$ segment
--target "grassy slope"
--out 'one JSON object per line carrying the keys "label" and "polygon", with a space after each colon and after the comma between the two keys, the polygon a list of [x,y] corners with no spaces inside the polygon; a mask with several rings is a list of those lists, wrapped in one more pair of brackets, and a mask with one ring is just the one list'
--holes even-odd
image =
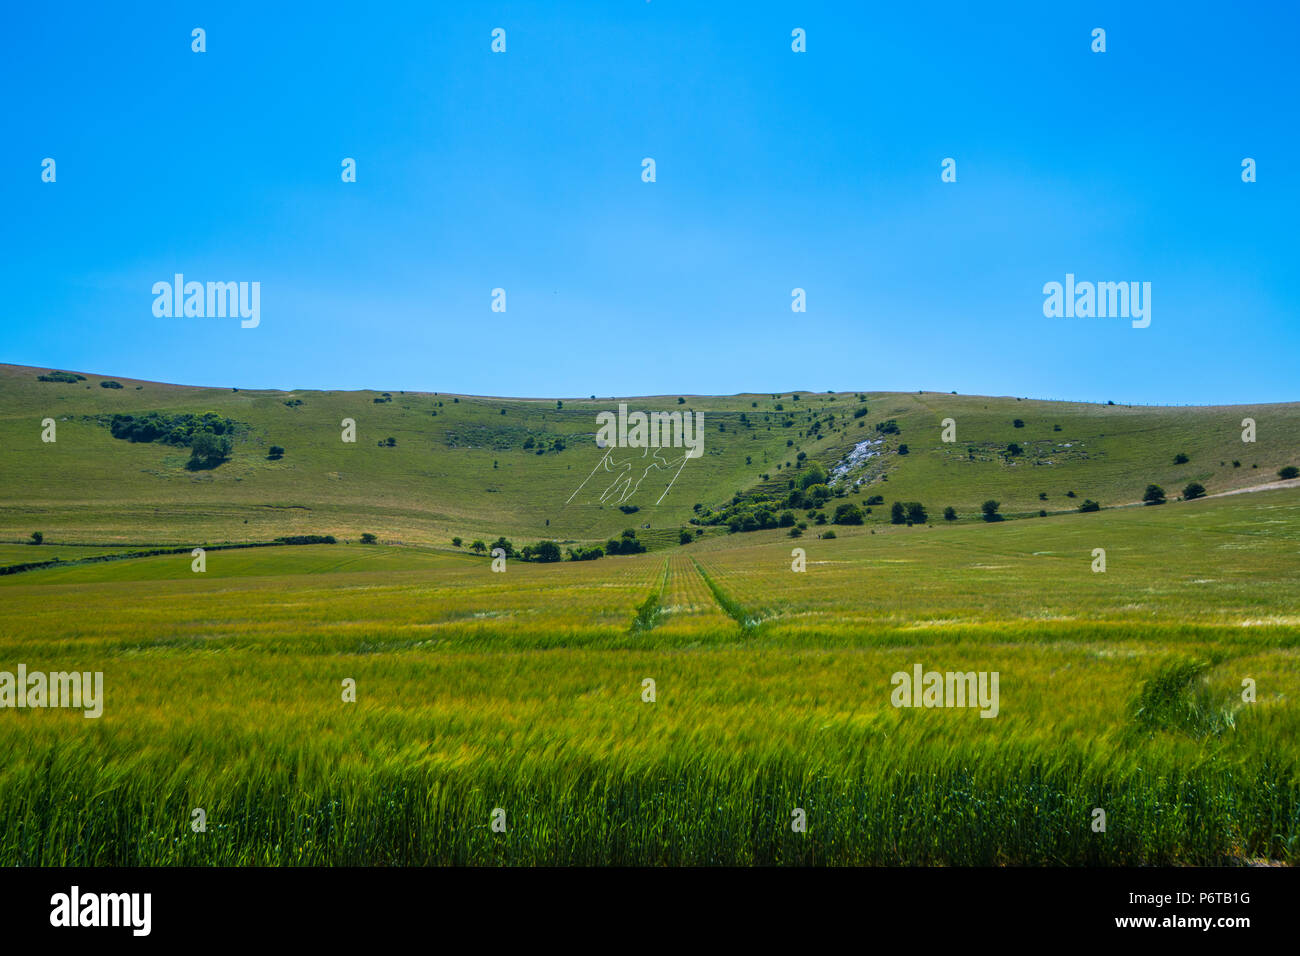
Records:
{"label": "grassy slope", "polygon": [[[393,392],[392,403],[374,404],[377,392],[247,391],[167,385],[122,379],[123,390],[102,389],[97,374],[78,384],[38,383],[41,369],[0,365],[0,488],[5,489],[0,538],[17,542],[39,528],[51,542],[174,543],[261,540],[288,533],[331,533],[351,539],[368,530],[384,539],[445,545],[451,536],[600,541],[626,527],[651,524],[650,543],[669,544],[698,503],[715,507],[743,488],[784,485],[784,466],[801,451],[829,466],[879,421],[895,417],[903,430],[868,467],[874,481],[862,492],[925,502],[935,518],[947,504],[972,518],[985,498],[997,498],[1009,514],[1072,509],[1087,496],[1109,505],[1136,501],[1149,480],[1162,484],[1171,495],[1194,479],[1213,492],[1265,482],[1283,465],[1300,462],[1300,404],[1215,408],[1130,408],[945,395],[867,393],[868,415],[853,421],[857,396],[802,393],[800,402],[763,395],[708,397],[628,399],[631,409],[703,411],[706,422],[705,457],[688,464],[661,506],[649,481],[630,501],[643,509],[630,517],[596,500],[594,480],[570,505],[565,501],[601,457],[593,442],[596,412],[616,408],[616,400],[529,400]],[[248,424],[229,462],[212,471],[189,473],[184,448],[117,441],[91,416],[151,411],[200,412],[211,410]],[[803,437],[811,411],[836,413],[838,423],[821,438]],[[567,450],[537,455],[521,447],[527,437],[564,437]],[[1251,446],[1240,442],[1240,420],[1248,415],[1258,420],[1260,440]],[[58,421],[58,443],[40,442],[40,420],[48,416]],[[347,416],[358,422],[357,444],[341,443],[339,422]],[[996,453],[1014,440],[1027,449],[1026,456],[1010,465]],[[940,421],[949,416],[957,421],[957,443],[940,442]],[[267,461],[266,450],[275,443],[289,449],[282,462]],[[1187,465],[1172,465],[1178,451],[1190,455]],[[395,449],[377,446],[390,435],[399,441]],[[897,455],[898,444],[908,443],[910,455]]]}

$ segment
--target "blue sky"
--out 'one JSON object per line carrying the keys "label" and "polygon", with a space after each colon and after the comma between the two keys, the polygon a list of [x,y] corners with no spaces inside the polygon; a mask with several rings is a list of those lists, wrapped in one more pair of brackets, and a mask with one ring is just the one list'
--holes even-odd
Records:
{"label": "blue sky", "polygon": [[[7,12],[0,61],[5,116],[0,154],[0,274],[8,310],[0,329],[0,360],[137,378],[236,387],[378,388],[544,396],[920,389],[1122,402],[1213,403],[1298,400],[1297,129],[1294,4],[1103,3],[914,4],[587,2],[571,3],[399,3],[287,9],[264,3],[18,5]],[[155,318],[151,286],[179,271],[192,280],[261,282],[261,325],[251,330],[228,318]],[[1091,281],[1150,281],[1153,323],[1142,330],[1119,318],[1044,318],[1042,285],[1071,273]],[[942,158],[957,159],[957,183],[940,182]],[[358,182],[340,182],[342,158],[356,158]],[[191,52],[191,28],[207,30],[207,53]],[[806,289],[807,313],[790,312],[792,288]],[[1106,28],[1107,52],[1090,52],[1092,28]],[[494,27],[506,29],[507,53],[489,52]],[[1241,182],[1242,158],[1257,160],[1258,182]],[[42,158],[56,159],[57,182],[40,182]],[[656,159],[657,182],[641,182],[642,157]],[[807,30],[807,53],[790,51],[793,28]],[[490,311],[495,287],[506,289],[507,312]]]}

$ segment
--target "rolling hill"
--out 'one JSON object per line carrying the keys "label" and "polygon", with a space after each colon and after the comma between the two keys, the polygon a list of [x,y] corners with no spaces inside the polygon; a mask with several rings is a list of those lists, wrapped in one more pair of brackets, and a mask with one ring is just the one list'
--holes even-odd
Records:
{"label": "rolling hill", "polygon": [[[1300,462],[1300,403],[1213,407],[1135,407],[935,393],[822,393],[525,399],[418,392],[249,390],[175,385],[7,364],[0,367],[0,486],[4,488],[0,539],[15,543],[40,530],[49,543],[170,544],[265,541],[287,534],[332,534],[347,540],[368,532],[390,541],[450,548],[451,537],[600,542],[631,526],[650,547],[676,545],[680,528],[751,493],[781,496],[813,461],[832,471],[858,449],[828,505],[883,496],[866,521],[887,530],[892,501],[920,501],[935,524],[950,505],[964,522],[978,520],[981,502],[995,498],[1008,518],[1073,511],[1087,498],[1106,508],[1138,502],[1148,482],[1163,485],[1172,500],[1188,482],[1200,482],[1210,495],[1276,481],[1279,468]],[[704,430],[703,455],[681,462],[679,449],[664,449],[656,469],[649,450],[619,449],[624,481],[599,466],[607,453],[596,445],[598,413],[616,411],[620,403],[635,411],[700,413]],[[230,422],[231,453],[219,465],[191,470],[188,445],[114,438],[114,416],[139,420],[155,412],[168,423],[190,415]],[[1245,417],[1256,421],[1256,442],[1241,441]],[[355,442],[342,441],[344,418],[355,422]],[[42,441],[45,419],[56,422],[55,442]],[[727,533],[715,525],[706,536]]]}

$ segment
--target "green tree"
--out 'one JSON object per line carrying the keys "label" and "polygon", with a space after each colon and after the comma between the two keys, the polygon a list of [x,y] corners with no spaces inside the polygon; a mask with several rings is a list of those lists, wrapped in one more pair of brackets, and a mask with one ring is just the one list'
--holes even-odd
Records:
{"label": "green tree", "polygon": [[904,524],[906,520],[906,508],[902,502],[894,502],[891,507],[891,523],[898,525]]}
{"label": "green tree", "polygon": [[842,525],[860,525],[864,522],[862,511],[856,504],[850,503],[845,503],[838,506],[832,519],[832,523]]}
{"label": "green tree", "polygon": [[1286,466],[1278,471],[1279,477],[1285,480],[1293,479],[1300,476],[1300,469],[1295,466]]}
{"label": "green tree", "polygon": [[1003,519],[998,513],[1000,502],[990,499],[984,502],[981,506],[984,520],[988,522],[994,522]]}
{"label": "green tree", "polygon": [[953,521],[957,519],[957,514],[955,510],[952,506],[949,506],[944,509],[943,516],[946,521]]}
{"label": "green tree", "polygon": [[1166,503],[1166,496],[1164,491],[1160,486],[1150,483],[1147,487],[1142,500],[1147,505],[1156,505]]}
{"label": "green tree", "polygon": [[1192,500],[1206,496],[1206,490],[1203,485],[1198,482],[1189,482],[1183,490],[1183,498],[1186,500]]}

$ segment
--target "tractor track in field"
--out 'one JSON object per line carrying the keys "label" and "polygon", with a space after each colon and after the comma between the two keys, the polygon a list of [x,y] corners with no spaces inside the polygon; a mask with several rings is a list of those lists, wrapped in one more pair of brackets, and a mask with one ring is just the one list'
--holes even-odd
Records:
{"label": "tractor track in field", "polygon": [[663,595],[666,591],[669,578],[669,561],[665,557],[658,578],[657,586],[652,589],[645,601],[636,607],[636,614],[629,629],[630,633],[644,633],[650,631],[657,625],[665,610],[662,604]]}
{"label": "tractor track in field", "polygon": [[701,577],[722,610],[740,626],[742,636],[753,636],[763,621],[762,615],[747,609],[733,599],[713,580],[696,559],[692,556],[691,560],[696,571]]}

